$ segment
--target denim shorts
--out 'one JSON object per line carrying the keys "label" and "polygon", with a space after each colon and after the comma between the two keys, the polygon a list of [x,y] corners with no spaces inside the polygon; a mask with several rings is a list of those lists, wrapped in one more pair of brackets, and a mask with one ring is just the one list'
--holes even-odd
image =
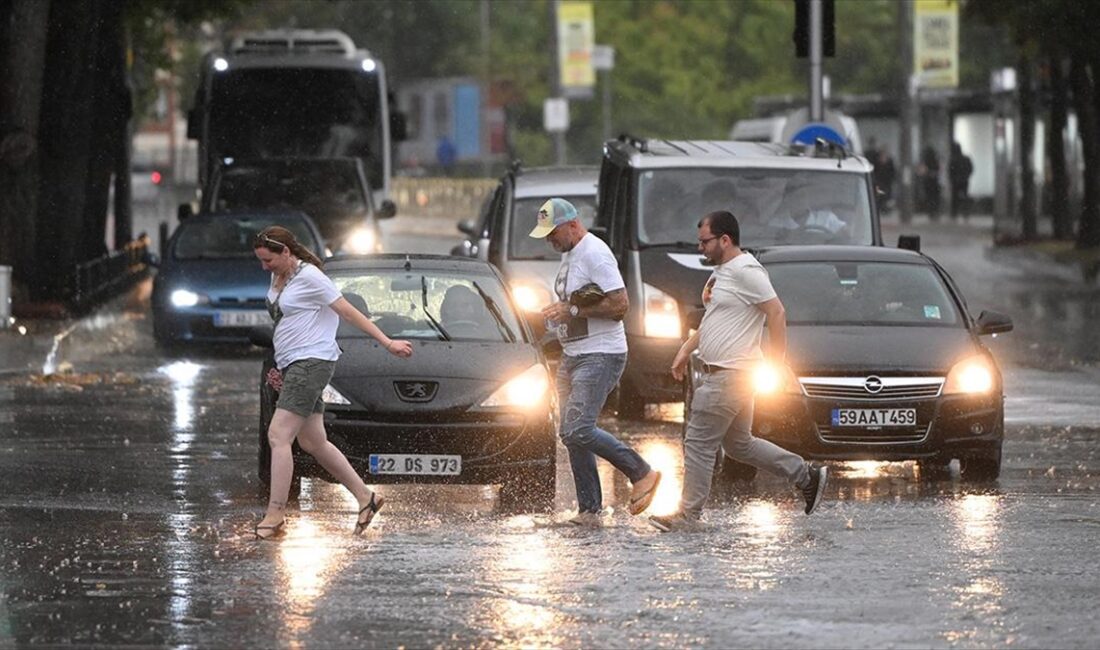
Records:
{"label": "denim shorts", "polygon": [[323,391],[333,376],[336,362],[312,358],[308,358],[292,362],[283,372],[283,385],[275,407],[286,410],[302,417],[309,417],[312,413],[324,413]]}

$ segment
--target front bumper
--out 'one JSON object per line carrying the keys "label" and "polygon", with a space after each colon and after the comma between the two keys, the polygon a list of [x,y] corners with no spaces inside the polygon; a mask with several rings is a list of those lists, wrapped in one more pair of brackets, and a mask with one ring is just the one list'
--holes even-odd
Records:
{"label": "front bumper", "polygon": [[[519,476],[554,471],[556,456],[556,439],[554,423],[549,414],[534,417],[508,413],[462,413],[427,418],[410,415],[389,417],[329,408],[325,414],[325,424],[329,440],[346,455],[353,466],[367,482],[381,484],[402,483],[494,484]],[[462,456],[460,474],[445,476],[401,474],[370,474],[370,454],[449,454]],[[331,479],[312,457],[295,447],[295,465],[304,475]]]}
{"label": "front bumper", "polygon": [[[990,449],[1003,441],[1003,395],[991,396],[942,396],[928,399],[887,401],[842,401],[791,395],[756,399],[753,426],[754,434],[810,459],[825,460],[867,460],[896,461],[940,457],[950,458]],[[833,408],[875,409],[890,408],[917,408],[917,425],[908,427],[836,427],[831,424]]]}
{"label": "front bumper", "polygon": [[247,312],[251,314],[256,323],[270,324],[270,318],[265,310],[245,307],[227,310],[206,306],[186,308],[160,307],[154,312],[154,333],[157,340],[163,343],[220,343],[249,344],[248,334],[253,325],[231,326],[215,326],[217,315],[220,311]]}

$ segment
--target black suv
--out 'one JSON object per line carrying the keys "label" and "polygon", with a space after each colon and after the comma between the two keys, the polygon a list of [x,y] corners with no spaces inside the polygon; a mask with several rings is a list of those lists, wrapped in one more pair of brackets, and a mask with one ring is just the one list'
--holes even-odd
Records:
{"label": "black suv", "polygon": [[739,218],[743,245],[751,249],[784,245],[831,244],[882,246],[881,231],[873,193],[870,162],[835,146],[806,147],[731,141],[683,141],[643,140],[625,136],[605,144],[599,179],[598,208],[594,231],[606,239],[620,264],[632,307],[624,322],[629,346],[628,364],[620,387],[620,411],[637,412],[647,402],[680,401],[683,388],[669,375],[670,364],[684,337],[686,314],[702,306],[701,290],[710,272],[697,251],[696,224],[703,215],[714,210],[729,210]]}

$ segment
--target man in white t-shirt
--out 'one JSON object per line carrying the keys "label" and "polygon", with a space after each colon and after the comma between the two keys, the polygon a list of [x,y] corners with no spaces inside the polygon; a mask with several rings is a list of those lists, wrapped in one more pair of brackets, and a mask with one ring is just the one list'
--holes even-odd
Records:
{"label": "man in white t-shirt", "polygon": [[684,441],[685,472],[680,510],[670,515],[649,517],[652,525],[662,531],[696,526],[709,494],[718,449],[736,460],[782,476],[802,490],[806,503],[805,514],[813,513],[820,501],[826,485],[827,469],[823,466],[812,466],[801,457],[752,434],[754,396],[751,378],[753,369],[765,358],[761,345],[764,323],[769,329],[768,361],[775,366],[785,367],[786,339],[785,311],[763,266],[751,255],[740,248],[739,224],[733,214],[727,211],[710,212],[698,223],[698,246],[706,261],[716,267],[703,288],[704,316],[698,330],[681,346],[670,369],[677,380],[683,380],[691,353],[698,348],[704,371],[701,383],[695,390]]}
{"label": "man in white t-shirt", "polygon": [[[563,256],[555,282],[556,301],[542,310],[562,344],[563,352],[557,375],[560,411],[560,436],[569,453],[577,493],[578,513],[571,521],[579,525],[599,525],[602,506],[602,494],[596,459],[601,456],[626,475],[633,485],[629,509],[632,514],[639,514],[647,508],[655,495],[660,476],[639,454],[597,425],[597,418],[609,394],[618,382],[626,363],[627,347],[622,320],[629,307],[625,286],[613,254],[603,241],[588,232],[579,220],[577,211],[571,203],[561,198],[552,198],[541,206],[531,237],[544,239]],[[582,294],[588,296],[587,300],[577,299]]]}

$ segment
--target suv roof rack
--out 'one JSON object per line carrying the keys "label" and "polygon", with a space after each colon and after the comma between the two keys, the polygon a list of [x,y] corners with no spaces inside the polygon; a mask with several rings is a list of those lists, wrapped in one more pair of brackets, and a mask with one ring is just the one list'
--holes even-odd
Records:
{"label": "suv roof rack", "polygon": [[338,30],[276,29],[245,33],[233,39],[230,49],[231,54],[301,54],[330,53],[341,54],[348,57],[354,56],[356,51],[354,43],[349,36]]}
{"label": "suv roof rack", "polygon": [[629,144],[642,152],[648,152],[649,149],[647,140],[643,138],[638,138],[630,134],[624,132],[619,135],[617,139],[621,142]]}

